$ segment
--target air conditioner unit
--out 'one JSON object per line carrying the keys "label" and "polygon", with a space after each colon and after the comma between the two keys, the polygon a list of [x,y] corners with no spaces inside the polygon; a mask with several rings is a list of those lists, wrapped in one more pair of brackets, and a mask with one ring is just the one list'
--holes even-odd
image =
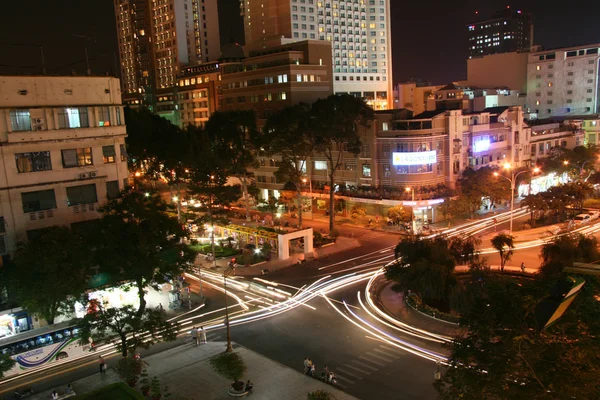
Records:
{"label": "air conditioner unit", "polygon": [[43,124],[44,122],[45,121],[41,118],[34,118],[34,123],[37,124]]}
{"label": "air conditioner unit", "polygon": [[89,174],[90,178],[95,178],[97,176],[97,172],[90,172]]}
{"label": "air conditioner unit", "polygon": [[88,173],[81,173],[80,175],[80,179],[87,179],[88,177]]}
{"label": "air conditioner unit", "polygon": [[36,131],[40,131],[44,130],[44,126],[40,124],[41,125],[35,125],[34,128]]}

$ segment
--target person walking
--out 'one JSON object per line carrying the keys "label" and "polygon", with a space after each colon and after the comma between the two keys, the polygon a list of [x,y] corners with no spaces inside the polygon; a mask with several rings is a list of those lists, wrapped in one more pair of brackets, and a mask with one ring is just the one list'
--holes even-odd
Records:
{"label": "person walking", "polygon": [[520,267],[521,267],[522,274],[523,273],[525,273],[525,266],[524,262],[522,262]]}
{"label": "person walking", "polygon": [[201,326],[199,331],[200,341],[201,344],[205,344],[207,343],[207,339],[205,330],[204,330],[203,326]]}
{"label": "person walking", "polygon": [[315,373],[316,367],[313,363],[310,368],[310,376],[314,378],[315,377]]}
{"label": "person walking", "polygon": [[250,380],[248,380],[245,386],[245,391],[249,393],[252,393],[253,385]]}
{"label": "person walking", "polygon": [[305,357],[304,362],[304,373],[307,374],[308,374],[309,368],[309,361],[308,357]]}
{"label": "person walking", "polygon": [[106,372],[105,370],[105,366],[106,364],[104,358],[101,356],[99,356],[99,365],[100,373],[102,374]]}
{"label": "person walking", "polygon": [[199,342],[198,335],[198,330],[196,326],[194,326],[191,331],[191,333],[193,340],[195,344],[195,346],[198,346]]}
{"label": "person walking", "polygon": [[59,396],[57,392],[55,391],[53,391],[51,397],[52,395],[52,399],[54,400],[58,400],[59,398]]}

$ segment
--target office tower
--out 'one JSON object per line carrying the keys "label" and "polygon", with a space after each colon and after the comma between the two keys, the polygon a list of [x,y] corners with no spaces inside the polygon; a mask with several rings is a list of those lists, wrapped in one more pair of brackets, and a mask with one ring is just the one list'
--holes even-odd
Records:
{"label": "office tower", "polygon": [[334,93],[348,93],[363,98],[375,109],[393,108],[392,95],[391,41],[390,0],[373,0],[359,1],[345,0],[240,0],[240,9],[243,17],[247,49],[266,48],[275,40],[283,44],[292,41],[315,40],[326,40],[332,43],[332,57],[331,61],[334,77],[333,87]]}
{"label": "office tower", "polygon": [[484,56],[486,55],[520,51],[529,51],[533,43],[533,27],[530,13],[526,13],[519,10],[513,10],[508,7],[506,9],[494,13],[491,19],[482,20],[468,25],[469,43],[469,58]]}
{"label": "office tower", "polygon": [[180,67],[216,60],[220,51],[217,0],[114,0],[119,50],[121,65],[122,87],[125,101],[131,104],[145,104],[152,107],[156,100],[157,92],[175,86]]}

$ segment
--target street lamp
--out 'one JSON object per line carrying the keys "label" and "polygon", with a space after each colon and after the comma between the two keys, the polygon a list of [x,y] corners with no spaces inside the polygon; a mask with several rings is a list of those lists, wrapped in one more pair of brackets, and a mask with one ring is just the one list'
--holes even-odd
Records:
{"label": "street lamp", "polygon": [[228,307],[227,282],[226,284],[227,278],[233,271],[233,267],[229,269],[224,271],[223,274],[224,285],[225,299],[225,307],[226,315],[225,319],[226,331],[226,337],[227,343],[226,352],[230,353],[233,352],[231,341],[231,337],[229,320]]}
{"label": "street lamp", "polygon": [[416,221],[414,215],[414,211],[415,203],[414,205],[415,197],[414,188],[408,187],[406,187],[405,190],[407,192],[412,192],[412,201],[413,203],[411,220],[412,218],[412,226],[413,234],[417,233],[416,232]]}
{"label": "street lamp", "polygon": [[[514,198],[515,186],[516,182],[516,178],[520,175],[527,172],[539,173],[541,168],[535,167],[532,171],[526,170],[522,171],[515,174],[514,170],[512,170],[512,166],[508,163],[503,165],[505,169],[511,171],[511,178],[506,177],[496,172],[492,173],[497,177],[501,177],[509,181],[511,185],[511,197],[510,220],[510,233],[512,236],[513,228],[513,220]],[[563,162],[568,164],[568,161]]]}

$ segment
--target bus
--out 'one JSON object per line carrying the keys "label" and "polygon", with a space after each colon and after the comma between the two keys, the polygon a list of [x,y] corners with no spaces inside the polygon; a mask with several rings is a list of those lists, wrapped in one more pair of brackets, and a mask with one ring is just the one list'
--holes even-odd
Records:
{"label": "bus", "polygon": [[78,328],[71,323],[66,322],[52,325],[26,332],[13,336],[0,339],[0,354],[9,356],[16,361],[15,365],[8,371],[4,375],[5,378],[19,374],[29,370],[52,364],[60,360],[77,358],[93,349],[91,345],[80,345],[78,334]]}

